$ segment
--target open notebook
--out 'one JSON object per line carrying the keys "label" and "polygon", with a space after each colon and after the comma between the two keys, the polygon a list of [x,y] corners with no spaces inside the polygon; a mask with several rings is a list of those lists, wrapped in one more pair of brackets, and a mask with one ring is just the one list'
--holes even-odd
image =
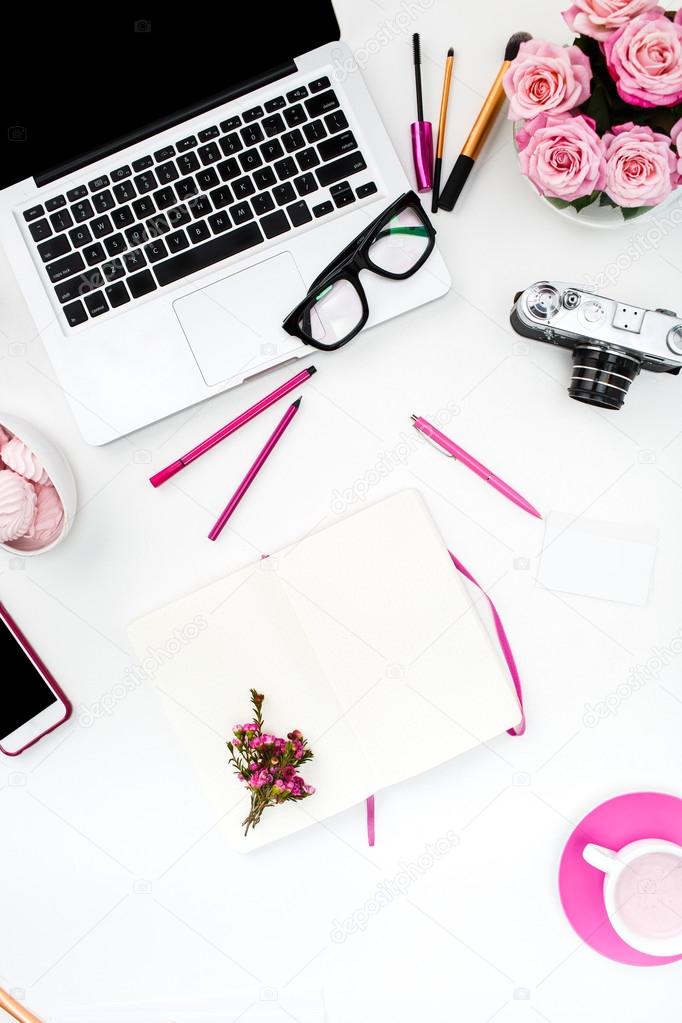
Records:
{"label": "open notebook", "polygon": [[[518,724],[521,710],[501,654],[489,636],[420,494],[407,489],[136,622],[129,631],[141,664],[148,656],[163,664],[155,677],[168,711],[206,785],[218,813],[227,813],[223,823],[232,845],[244,852],[299,830],[363,801],[367,796],[442,763]],[[266,728],[282,736],[297,727],[307,736],[316,757],[302,773],[317,790],[313,797],[267,810],[260,824],[244,839],[240,823],[248,811],[248,798],[228,765],[225,744],[234,722],[250,720],[249,687],[263,691]],[[177,629],[187,639],[172,645]]]}

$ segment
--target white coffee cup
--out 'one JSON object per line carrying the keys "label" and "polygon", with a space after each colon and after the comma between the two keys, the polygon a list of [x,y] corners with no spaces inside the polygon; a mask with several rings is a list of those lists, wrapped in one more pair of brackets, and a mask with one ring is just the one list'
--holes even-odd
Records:
{"label": "white coffee cup", "polygon": [[609,919],[616,933],[631,947],[648,955],[662,957],[682,955],[682,847],[669,841],[658,839],[645,839],[633,842],[616,851],[590,843],[583,850],[583,857],[591,865],[604,873],[604,901]]}

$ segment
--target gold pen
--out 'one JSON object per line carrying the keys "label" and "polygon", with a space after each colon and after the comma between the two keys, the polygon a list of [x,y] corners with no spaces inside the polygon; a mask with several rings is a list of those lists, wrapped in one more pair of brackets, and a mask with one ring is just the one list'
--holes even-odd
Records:
{"label": "gold pen", "polygon": [[445,139],[447,115],[454,59],[454,49],[450,48],[447,52],[441,102],[437,140],[432,197],[432,212],[437,213],[439,206],[439,200],[442,160]]}
{"label": "gold pen", "polygon": [[42,1023],[42,1021],[18,1002],[7,992],[0,987],[0,1008],[3,1009],[19,1023]]}

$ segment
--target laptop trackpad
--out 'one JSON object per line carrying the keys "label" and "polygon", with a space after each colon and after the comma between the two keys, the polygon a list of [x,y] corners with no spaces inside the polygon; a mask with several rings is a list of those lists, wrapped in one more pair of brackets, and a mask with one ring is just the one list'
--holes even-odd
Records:
{"label": "laptop trackpad", "polygon": [[286,334],[281,327],[283,319],[306,293],[306,287],[292,254],[285,252],[269,258],[245,270],[237,272],[173,303],[175,311],[207,385],[212,386],[234,379],[240,380],[263,367],[282,361],[305,347],[299,340]]}

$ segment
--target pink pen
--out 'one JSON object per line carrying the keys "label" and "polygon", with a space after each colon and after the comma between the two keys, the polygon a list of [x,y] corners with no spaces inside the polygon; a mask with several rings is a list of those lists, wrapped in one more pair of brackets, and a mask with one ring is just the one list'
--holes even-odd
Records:
{"label": "pink pen", "polygon": [[239,504],[283,434],[300,407],[301,398],[298,398],[287,410],[233,496],[208,534],[209,539],[216,540],[229,519]]}
{"label": "pink pen", "polygon": [[155,488],[162,484],[224,439],[229,436],[287,394],[309,379],[316,371],[315,366],[310,366],[286,382],[245,411],[177,460],[158,472],[149,479],[151,483]]}
{"label": "pink pen", "polygon": [[421,417],[412,414],[413,426],[431,440],[447,454],[461,462],[518,506],[537,518],[543,518],[540,513],[516,491],[489,470],[453,441]]}

